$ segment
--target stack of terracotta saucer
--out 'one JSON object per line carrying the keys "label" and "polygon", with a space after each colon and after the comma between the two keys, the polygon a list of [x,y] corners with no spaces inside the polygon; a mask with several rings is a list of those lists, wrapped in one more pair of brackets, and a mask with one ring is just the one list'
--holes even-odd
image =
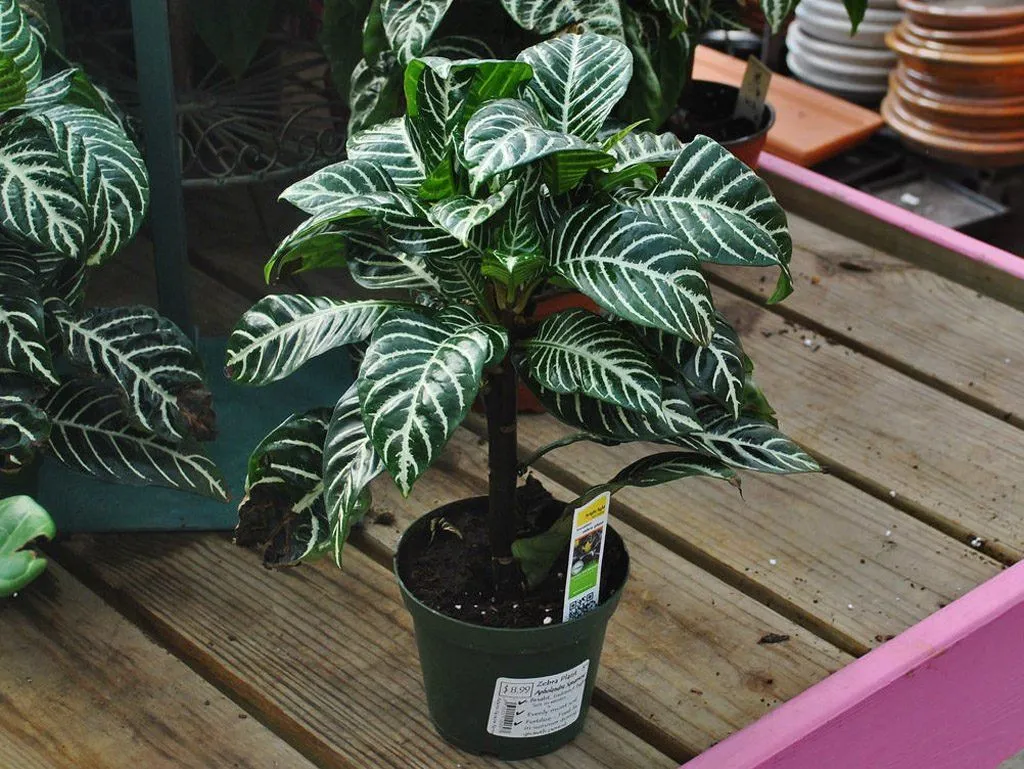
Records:
{"label": "stack of terracotta saucer", "polygon": [[907,16],[885,39],[901,59],[891,76],[889,92],[882,105],[882,115],[907,143],[938,158],[969,165],[994,167],[1024,164],[1024,2],[1017,0],[899,0]]}

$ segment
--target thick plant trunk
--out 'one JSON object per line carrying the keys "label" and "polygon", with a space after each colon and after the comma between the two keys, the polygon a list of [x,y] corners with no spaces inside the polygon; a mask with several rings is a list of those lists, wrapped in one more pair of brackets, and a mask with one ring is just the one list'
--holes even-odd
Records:
{"label": "thick plant trunk", "polygon": [[489,379],[489,389],[485,397],[488,432],[489,497],[488,530],[497,592],[499,596],[512,592],[523,592],[523,581],[521,571],[512,554],[512,544],[518,529],[516,498],[517,474],[517,376],[511,362],[507,358]]}

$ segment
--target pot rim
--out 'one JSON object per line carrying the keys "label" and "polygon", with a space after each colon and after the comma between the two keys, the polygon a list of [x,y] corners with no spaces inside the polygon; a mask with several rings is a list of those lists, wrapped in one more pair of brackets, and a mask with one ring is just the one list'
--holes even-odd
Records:
{"label": "pot rim", "polygon": [[[769,132],[776,122],[777,112],[770,102],[764,101],[765,113],[762,117],[762,127],[747,135],[720,143],[723,147],[734,147],[759,138]],[[701,84],[715,86],[725,90],[738,93],[740,89],[733,85],[716,81],[699,79],[692,79],[691,85]]]}

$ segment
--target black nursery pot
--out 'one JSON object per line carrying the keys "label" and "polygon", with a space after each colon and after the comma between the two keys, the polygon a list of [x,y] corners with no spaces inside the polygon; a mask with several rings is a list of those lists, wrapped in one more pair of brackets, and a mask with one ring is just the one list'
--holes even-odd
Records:
{"label": "black nursery pot", "polygon": [[418,519],[404,533],[395,556],[394,567],[406,607],[412,615],[430,716],[442,738],[468,752],[509,760],[530,758],[552,752],[577,736],[583,728],[599,664],[606,628],[621,596],[628,572],[628,556],[618,534],[609,527],[605,546],[621,546],[624,558],[619,583],[601,604],[581,618],[564,623],[521,629],[484,627],[453,619],[426,606],[409,591],[403,579],[403,567],[410,543],[429,536],[428,521],[436,515],[454,516],[467,509],[484,514],[488,497],[476,497],[443,506]]}
{"label": "black nursery pot", "polygon": [[751,168],[757,167],[759,157],[767,141],[767,135],[775,121],[775,112],[771,105],[766,102],[759,126],[748,120],[737,120],[732,117],[739,94],[739,89],[730,85],[710,81],[693,80],[679,104],[681,110],[668,119],[667,127],[684,141],[689,141],[699,134],[704,134],[718,142]]}

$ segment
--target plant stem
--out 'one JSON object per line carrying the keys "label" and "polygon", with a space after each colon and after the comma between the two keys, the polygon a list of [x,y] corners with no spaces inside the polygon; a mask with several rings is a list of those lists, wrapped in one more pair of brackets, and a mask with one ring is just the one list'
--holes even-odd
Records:
{"label": "plant stem", "polygon": [[496,595],[500,598],[511,593],[521,593],[523,589],[523,575],[512,553],[512,543],[518,531],[518,523],[516,499],[517,472],[517,376],[511,361],[507,358],[491,374],[485,400],[488,431],[489,501],[488,508],[488,530],[496,589]]}

